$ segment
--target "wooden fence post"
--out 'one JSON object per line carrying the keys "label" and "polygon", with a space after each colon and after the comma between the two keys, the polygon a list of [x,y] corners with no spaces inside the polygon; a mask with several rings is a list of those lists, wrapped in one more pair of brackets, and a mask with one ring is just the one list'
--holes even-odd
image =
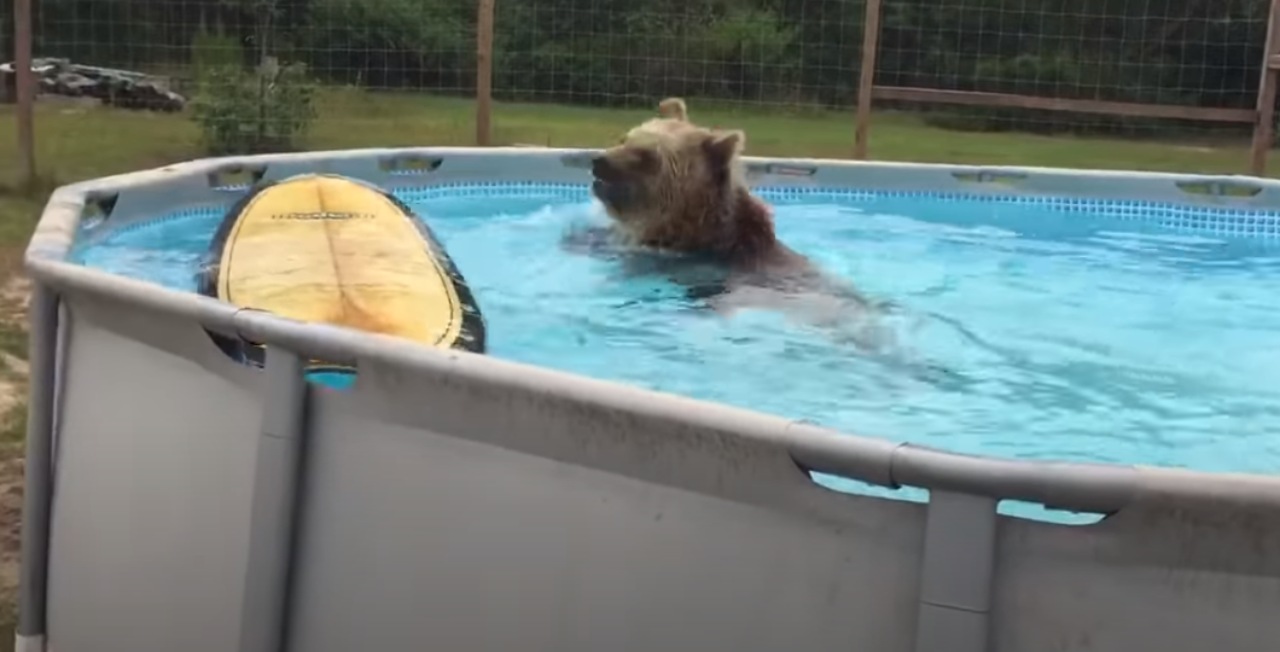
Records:
{"label": "wooden fence post", "polygon": [[1262,176],[1266,174],[1267,161],[1274,139],[1275,106],[1277,94],[1277,73],[1280,68],[1280,8],[1280,0],[1271,0],[1270,9],[1257,96],[1256,113],[1251,150],[1250,173],[1256,176]]}
{"label": "wooden fence post", "polygon": [[17,182],[20,188],[28,188],[35,184],[36,166],[34,143],[34,114],[33,107],[36,89],[32,66],[32,23],[31,0],[16,0],[14,7],[15,84],[16,94],[18,160],[18,175]]}
{"label": "wooden fence post", "polygon": [[492,85],[495,0],[479,0],[476,32],[477,64],[475,117],[476,127],[476,145],[481,146],[489,146],[491,141]]}
{"label": "wooden fence post", "polygon": [[874,86],[874,77],[877,59],[882,0],[866,0],[863,42],[855,124],[855,137],[854,158],[860,160],[865,160],[868,155],[869,123],[871,114]]}

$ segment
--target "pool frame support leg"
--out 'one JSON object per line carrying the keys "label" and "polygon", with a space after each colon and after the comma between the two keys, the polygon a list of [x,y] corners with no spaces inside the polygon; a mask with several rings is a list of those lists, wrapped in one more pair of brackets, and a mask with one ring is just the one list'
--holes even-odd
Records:
{"label": "pool frame support leg", "polygon": [[304,378],[304,358],[278,346],[270,346],[266,355],[263,418],[257,453],[253,492],[249,548],[244,581],[239,652],[281,652],[286,644],[292,577],[292,567],[307,441],[306,417],[308,385]]}
{"label": "pool frame support leg", "polygon": [[996,498],[931,490],[925,527],[919,607],[914,652],[987,652],[989,645],[989,626],[998,518]]}
{"label": "pool frame support leg", "polygon": [[20,585],[18,599],[18,619],[15,636],[15,652],[42,652],[46,649],[48,560],[53,484],[54,432],[54,416],[56,389],[56,349],[58,334],[58,297],[50,288],[37,284],[33,289],[29,309],[29,388],[25,454],[24,502],[22,519]]}

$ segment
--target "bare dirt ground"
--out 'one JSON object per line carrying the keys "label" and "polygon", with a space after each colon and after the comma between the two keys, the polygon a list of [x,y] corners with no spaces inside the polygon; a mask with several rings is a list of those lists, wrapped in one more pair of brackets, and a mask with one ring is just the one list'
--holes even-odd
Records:
{"label": "bare dirt ground", "polygon": [[[21,506],[23,493],[23,462],[21,444],[25,421],[26,384],[28,369],[26,361],[9,351],[0,351],[0,629],[7,625],[17,588]],[[1,261],[0,276],[4,281],[0,286],[0,333],[10,349],[21,349],[13,344],[24,339],[26,324],[25,314],[29,296],[29,284],[17,271],[18,263],[10,261]]]}
{"label": "bare dirt ground", "polygon": [[[23,466],[21,457],[13,456],[0,460],[0,522],[4,523],[0,531],[0,602],[6,605],[11,605],[16,596],[18,584],[19,540],[20,530],[20,512],[23,492],[21,483]],[[7,608],[0,608],[0,614],[6,613]]]}

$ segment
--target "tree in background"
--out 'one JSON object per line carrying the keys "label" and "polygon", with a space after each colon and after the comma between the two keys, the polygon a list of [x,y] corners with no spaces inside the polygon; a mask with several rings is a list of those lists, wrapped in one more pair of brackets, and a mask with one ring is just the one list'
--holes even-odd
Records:
{"label": "tree in background", "polygon": [[[814,107],[846,107],[855,102],[865,0],[498,0],[494,57],[495,93],[500,99],[622,106],[648,106],[665,95]],[[1135,102],[1245,108],[1253,105],[1268,9],[1267,0],[885,0],[877,77],[881,84]],[[304,64],[323,83],[465,95],[474,92],[476,0],[41,0],[38,39],[39,52],[97,64],[158,70],[190,70],[191,45],[201,25],[219,25],[242,46],[246,65],[257,65],[267,50],[280,59]],[[1056,130],[1067,124],[1078,130],[1124,132],[1138,124],[1123,118],[1036,113],[1024,110],[952,109],[930,112],[929,119],[952,128]]]}
{"label": "tree in background", "polygon": [[[194,80],[193,118],[201,128],[203,144],[208,152],[215,155],[244,154],[293,149],[316,115],[313,102],[314,88],[307,76],[305,63],[293,61],[280,61],[273,46],[276,21],[299,20],[303,13],[291,18],[290,11],[299,12],[302,3],[282,0],[240,0],[239,8],[252,16],[248,36],[229,36],[218,21],[210,30],[202,16],[200,28],[192,37],[191,63]],[[297,51],[286,42],[281,49]]]}

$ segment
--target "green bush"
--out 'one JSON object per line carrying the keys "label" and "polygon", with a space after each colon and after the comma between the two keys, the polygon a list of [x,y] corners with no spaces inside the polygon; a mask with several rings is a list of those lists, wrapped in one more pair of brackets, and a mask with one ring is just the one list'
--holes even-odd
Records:
{"label": "green bush", "polygon": [[278,65],[274,59],[269,59],[254,70],[246,70],[238,66],[216,65],[197,70],[197,91],[193,103],[193,117],[200,126],[204,148],[212,155],[247,154],[293,150],[316,116],[314,105],[314,86],[307,76],[305,66],[301,64]]}
{"label": "green bush", "polygon": [[[256,68],[249,69],[244,66],[247,54],[239,38],[225,33],[219,21],[210,30],[203,21],[191,41],[191,66],[194,78],[194,96],[192,100],[192,116],[201,129],[202,143],[208,153],[215,155],[246,154],[293,150],[315,117],[314,100],[315,86],[308,77],[305,65],[300,63],[280,65],[275,58],[265,57]],[[260,9],[255,15],[260,31],[265,33],[265,21],[275,9],[273,3],[265,2],[273,6]]]}

